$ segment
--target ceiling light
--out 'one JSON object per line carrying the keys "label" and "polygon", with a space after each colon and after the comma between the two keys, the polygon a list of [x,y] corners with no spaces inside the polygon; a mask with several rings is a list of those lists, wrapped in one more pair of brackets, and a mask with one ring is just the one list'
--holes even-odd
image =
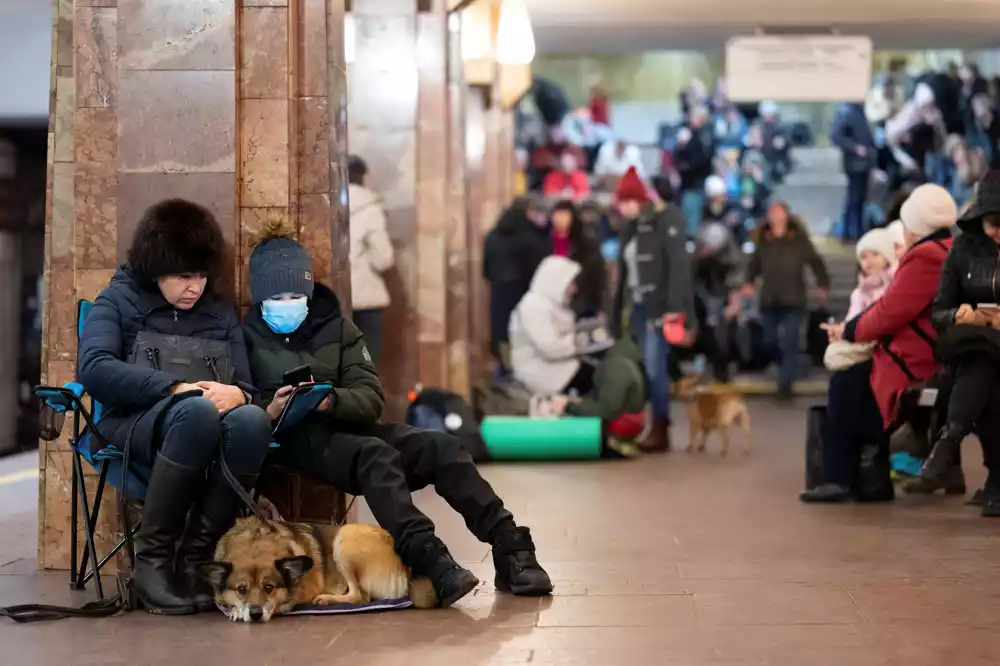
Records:
{"label": "ceiling light", "polygon": [[529,64],[533,61],[535,54],[535,42],[530,19],[524,0],[502,0],[500,11],[497,35],[497,59],[501,64],[514,65],[524,65]]}

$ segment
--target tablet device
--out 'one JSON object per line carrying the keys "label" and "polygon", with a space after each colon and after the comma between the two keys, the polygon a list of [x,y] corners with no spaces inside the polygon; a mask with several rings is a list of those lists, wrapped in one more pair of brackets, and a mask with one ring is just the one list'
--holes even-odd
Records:
{"label": "tablet device", "polygon": [[326,383],[304,385],[295,389],[290,396],[275,424],[272,433],[276,438],[280,438],[282,433],[293,427],[317,409],[320,405],[333,391],[333,385]]}

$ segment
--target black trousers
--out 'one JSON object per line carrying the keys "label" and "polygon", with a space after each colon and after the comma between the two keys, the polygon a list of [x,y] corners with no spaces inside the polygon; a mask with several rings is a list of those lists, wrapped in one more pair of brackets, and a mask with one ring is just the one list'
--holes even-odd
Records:
{"label": "black trousers", "polygon": [[958,424],[965,433],[975,432],[981,441],[984,463],[992,474],[1000,475],[1000,375],[1000,365],[990,357],[984,355],[961,360],[955,367],[953,387],[948,405],[948,422]]}
{"label": "black trousers", "polygon": [[867,446],[885,448],[887,453],[882,417],[870,385],[870,372],[873,364],[869,361],[832,374],[829,381],[827,411],[827,430],[823,450],[823,469],[825,481],[853,488],[857,486],[859,479],[859,467],[863,448]]}
{"label": "black trousers", "polygon": [[[437,493],[463,517],[468,528],[480,541],[490,543],[500,528],[513,527],[513,517],[487,481],[481,476],[472,458],[456,437],[436,431],[422,430],[403,425],[381,424],[345,432],[323,423],[312,423],[296,430],[305,436],[288,438],[275,455],[276,461],[309,474],[347,493],[364,496],[377,522],[393,536],[397,553],[403,553],[407,544],[414,536],[434,531],[434,524],[413,503],[411,492],[433,485]],[[310,433],[300,432],[307,427]]]}
{"label": "black trousers", "polygon": [[594,387],[594,381],[596,370],[596,366],[583,359],[577,371],[564,388],[562,393],[568,393],[575,390],[581,398],[591,392]]}
{"label": "black trousers", "polygon": [[955,367],[952,390],[948,405],[948,421],[960,426],[964,433],[971,433],[1000,387],[1000,366],[989,357],[984,355],[961,359]]}

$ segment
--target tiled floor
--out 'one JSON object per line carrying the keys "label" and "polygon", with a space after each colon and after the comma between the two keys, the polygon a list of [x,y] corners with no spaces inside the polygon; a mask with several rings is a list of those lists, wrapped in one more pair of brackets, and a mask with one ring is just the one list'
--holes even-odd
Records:
{"label": "tiled floor", "polygon": [[[757,446],[751,457],[683,454],[619,463],[486,466],[484,471],[523,522],[532,526],[541,558],[556,582],[557,594],[549,599],[518,599],[494,594],[487,548],[468,536],[461,521],[430,491],[419,496],[457,556],[486,581],[473,595],[447,611],[406,611],[364,616],[281,619],[262,626],[230,625],[221,615],[171,619],[136,613],[98,621],[72,620],[30,626],[0,625],[0,663],[21,666],[72,664],[279,666],[322,663],[360,665],[591,664],[623,666],[651,664],[832,665],[970,666],[1000,662],[1000,521],[986,521],[959,499],[903,499],[890,506],[803,507],[795,500],[802,481],[803,403],[783,409],[762,401],[753,405]],[[0,558],[15,561],[0,568],[0,604],[69,601],[64,574],[34,574],[29,519],[22,511],[0,523]],[[983,479],[971,441],[966,456],[971,485]]]}

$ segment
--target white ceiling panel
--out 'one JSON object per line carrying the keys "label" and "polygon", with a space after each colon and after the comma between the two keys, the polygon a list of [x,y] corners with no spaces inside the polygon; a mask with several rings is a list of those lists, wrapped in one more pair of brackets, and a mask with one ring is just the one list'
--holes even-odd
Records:
{"label": "white ceiling panel", "polygon": [[842,34],[861,34],[871,36],[877,49],[974,48],[1000,47],[1000,0],[602,0],[526,0],[533,22],[540,52],[630,52],[652,50],[720,50],[729,36],[753,34],[756,29],[819,31],[834,30]]}

